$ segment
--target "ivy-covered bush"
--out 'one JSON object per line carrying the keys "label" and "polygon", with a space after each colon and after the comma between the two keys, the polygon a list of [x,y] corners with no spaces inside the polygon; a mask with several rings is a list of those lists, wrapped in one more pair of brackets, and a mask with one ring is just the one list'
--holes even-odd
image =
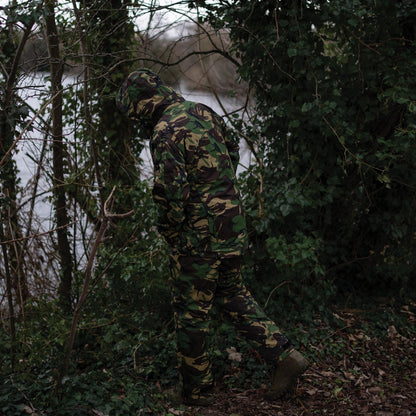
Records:
{"label": "ivy-covered bush", "polygon": [[[233,44],[233,51],[242,62],[237,72],[255,89],[256,105],[256,118],[251,126],[238,125],[258,147],[258,162],[242,178],[251,235],[253,264],[257,264],[258,272],[252,284],[259,280],[270,289],[287,279],[297,286],[297,293],[316,285],[320,292],[322,277],[338,290],[375,290],[389,288],[404,292],[414,285],[411,278],[416,272],[416,219],[415,215],[416,195],[416,6],[412,0],[280,1],[247,1],[207,3],[203,1],[193,2],[206,8],[205,16],[216,28],[228,28]],[[328,301],[335,291],[327,289]]]}

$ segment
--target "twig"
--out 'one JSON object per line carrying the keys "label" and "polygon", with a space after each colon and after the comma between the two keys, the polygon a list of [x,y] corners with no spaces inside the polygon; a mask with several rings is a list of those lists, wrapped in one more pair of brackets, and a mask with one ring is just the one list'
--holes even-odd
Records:
{"label": "twig", "polygon": [[55,228],[44,232],[31,235],[14,239],[0,242],[0,245],[3,245],[18,242],[36,238],[45,235],[50,234],[56,231],[61,229],[66,228],[76,223],[76,221],[72,221],[60,227]]}
{"label": "twig", "polygon": [[[108,206],[113,196],[116,187],[114,186],[109,196],[105,202],[103,208],[103,218],[88,260],[82,292],[74,311],[70,335],[68,341],[65,362],[64,373],[66,373],[69,367],[70,357],[74,342],[81,309],[86,299],[88,293],[88,289],[91,279],[92,271],[96,254],[100,245],[103,240],[110,218],[124,218],[133,214],[134,210],[130,210],[129,212],[122,214],[113,214],[108,211]],[[60,385],[61,380],[59,382]]]}
{"label": "twig", "polygon": [[379,55],[381,55],[381,53],[372,47],[368,44],[361,40],[361,38],[354,34],[348,27],[344,26],[343,26],[345,30],[349,32],[357,41],[365,47]]}
{"label": "twig", "polygon": [[17,144],[22,138],[23,135],[33,123],[36,119],[51,102],[62,92],[62,91],[63,90],[59,91],[50,98],[35,114],[32,118],[26,125],[19,135],[15,140],[10,147],[5,153],[3,157],[0,162],[0,168],[4,163],[5,161],[8,157]]}
{"label": "twig", "polygon": [[375,171],[384,172],[384,170],[376,167],[369,164],[363,160],[360,159],[350,150],[347,147],[343,142],[341,138],[335,129],[330,123],[325,116],[322,116],[323,121],[327,124],[338,140],[338,141],[344,149],[344,151],[352,156],[358,163],[368,167],[369,168],[375,170]]}
{"label": "twig", "polygon": [[270,293],[264,306],[264,310],[266,308],[271,297],[274,292],[275,291],[281,287],[286,284],[290,284],[290,281],[286,281],[288,280],[282,282],[274,288]]}

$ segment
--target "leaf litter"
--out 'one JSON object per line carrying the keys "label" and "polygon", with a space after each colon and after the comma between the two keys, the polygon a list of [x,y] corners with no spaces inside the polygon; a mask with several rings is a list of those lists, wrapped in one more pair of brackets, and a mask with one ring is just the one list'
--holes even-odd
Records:
{"label": "leaf litter", "polygon": [[[389,326],[384,337],[376,337],[366,334],[362,329],[352,330],[356,313],[346,312],[341,318],[349,321],[344,330],[336,333],[336,341],[342,341],[346,346],[341,357],[337,354],[331,354],[331,347],[322,348],[321,356],[301,378],[295,392],[283,400],[272,402],[265,400],[266,384],[258,388],[244,390],[230,388],[219,380],[215,389],[215,405],[206,408],[181,406],[175,413],[172,407],[166,404],[167,415],[200,416],[286,416],[320,415],[341,416],[349,415],[366,416],[416,416],[416,353],[415,314],[407,307],[403,307],[401,311],[408,316],[409,330],[404,335],[393,325]],[[236,358],[234,350],[229,350],[230,359]]]}

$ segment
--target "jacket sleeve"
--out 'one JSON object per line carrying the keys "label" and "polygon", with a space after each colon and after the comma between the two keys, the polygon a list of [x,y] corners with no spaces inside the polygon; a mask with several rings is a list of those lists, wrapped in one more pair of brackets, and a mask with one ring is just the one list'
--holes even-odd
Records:
{"label": "jacket sleeve", "polygon": [[182,141],[177,142],[175,135],[169,135],[158,133],[154,139],[152,146],[152,156],[154,164],[154,176],[153,198],[159,207],[158,228],[161,233],[169,243],[172,243],[177,236],[185,219],[185,207],[189,197],[190,190],[185,163],[185,149]]}

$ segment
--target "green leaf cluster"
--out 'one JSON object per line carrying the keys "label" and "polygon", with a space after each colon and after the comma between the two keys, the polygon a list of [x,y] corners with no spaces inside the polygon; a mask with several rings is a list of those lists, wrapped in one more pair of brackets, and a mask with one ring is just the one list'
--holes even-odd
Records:
{"label": "green leaf cluster", "polygon": [[[242,179],[252,242],[252,263],[269,262],[269,267],[259,265],[257,278],[262,284],[271,278],[266,269],[275,270],[275,275],[304,283],[308,276],[322,275],[342,293],[347,290],[406,290],[415,288],[408,277],[416,272],[415,216],[416,194],[416,115],[415,111],[416,89],[416,4],[409,0],[289,1],[267,1],[218,2],[207,6],[207,19],[218,28],[228,28],[233,44],[233,51],[242,62],[237,72],[255,89],[255,116],[250,125],[243,127],[244,134],[258,146],[258,163],[247,171]],[[319,251],[310,251],[311,240],[319,242]],[[279,266],[273,269],[273,261]]]}

